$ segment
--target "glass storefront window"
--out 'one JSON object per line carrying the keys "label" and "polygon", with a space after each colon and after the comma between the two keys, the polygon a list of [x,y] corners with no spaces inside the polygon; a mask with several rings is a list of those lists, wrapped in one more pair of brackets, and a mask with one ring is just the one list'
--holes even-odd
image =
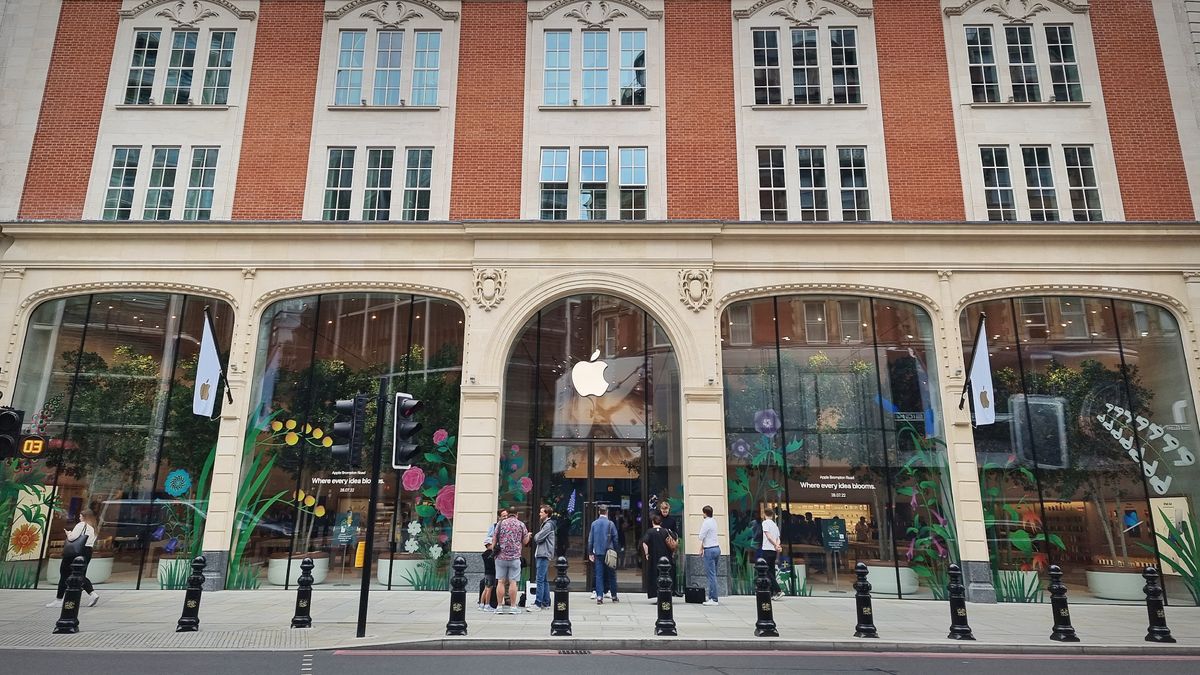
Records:
{"label": "glass storefront window", "polygon": [[1200,588],[1171,564],[1187,565],[1178,527],[1195,527],[1194,502],[1200,492],[1200,478],[1192,449],[1197,447],[1196,419],[1177,322],[1165,308],[1130,301],[1077,296],[1034,296],[977,303],[963,312],[964,344],[972,344],[980,312],[985,313],[997,411],[996,423],[974,429],[989,547],[999,599],[1010,602],[1046,601],[1044,571],[1049,564],[1062,565],[1073,601],[1141,601],[1141,571],[1147,564],[1162,568],[1170,602],[1195,603]]}
{"label": "glass storefront window", "polygon": [[220,401],[212,418],[192,414],[193,388],[206,306],[210,306],[218,350],[227,353],[233,322],[232,310],[223,302],[199,297],[160,293],[112,293],[70,297],[42,303],[32,313],[11,405],[25,411],[26,430],[47,437],[49,450],[45,459],[0,461],[0,541],[0,587],[55,586],[60,578],[60,564],[65,535],[81,518],[94,519],[96,538],[87,570],[91,582],[117,588],[184,588],[189,558],[201,552],[218,428]]}
{"label": "glass storefront window", "polygon": [[721,325],[731,532],[731,585],[734,593],[753,593],[753,565],[761,549],[761,521],[765,507],[775,510],[782,536],[777,575],[786,593],[797,595],[840,593],[850,589],[854,561],[867,562],[877,594],[942,597],[947,567],[957,554],[944,444],[940,438],[940,418],[930,319],[923,310],[907,303],[846,296],[787,296],[744,301],[726,308]]}

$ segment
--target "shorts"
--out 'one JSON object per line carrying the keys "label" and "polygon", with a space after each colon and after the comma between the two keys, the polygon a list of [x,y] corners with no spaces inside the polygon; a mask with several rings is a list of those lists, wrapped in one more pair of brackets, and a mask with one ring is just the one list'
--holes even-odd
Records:
{"label": "shorts", "polygon": [[521,568],[521,562],[519,559],[515,560],[510,560],[496,559],[497,579],[504,580],[519,581]]}
{"label": "shorts", "polygon": [[485,588],[496,588],[497,582],[495,575],[485,575],[483,578]]}

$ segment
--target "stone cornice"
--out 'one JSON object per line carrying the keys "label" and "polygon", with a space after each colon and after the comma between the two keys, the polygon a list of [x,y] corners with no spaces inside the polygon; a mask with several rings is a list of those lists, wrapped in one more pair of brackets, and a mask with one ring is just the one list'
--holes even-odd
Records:
{"label": "stone cornice", "polygon": [[[532,22],[545,19],[559,10],[572,5],[593,5],[590,0],[557,0],[538,12],[528,11],[528,20]],[[635,0],[602,0],[607,4],[621,5],[634,11],[649,20],[661,20],[664,12],[651,10]]]}
{"label": "stone cornice", "polygon": [[[769,6],[788,2],[788,0],[760,0],[746,10],[735,10],[732,15],[738,19],[745,19],[753,17],[756,14]],[[827,4],[833,5],[844,9],[850,12],[853,16],[862,17],[868,17],[872,15],[874,9],[860,7],[856,4],[848,0],[822,0]]]}
{"label": "stone cornice", "polygon": [[[179,5],[189,5],[193,3],[176,0],[147,0],[132,8],[118,11],[118,16],[123,19],[130,19],[135,18],[155,7],[162,5],[174,4]],[[239,9],[234,3],[227,0],[201,0],[200,4],[210,4],[224,9],[240,20],[255,20],[258,15],[253,11]]]}
{"label": "stone cornice", "polygon": [[[946,16],[961,16],[972,8],[989,0],[968,0],[960,5],[946,7],[943,11]],[[1083,14],[1089,12],[1089,5],[1085,3],[1072,2],[1068,0],[1046,0],[1046,1],[1059,6],[1072,13],[1079,14]],[[997,9],[1003,10],[1007,10],[1007,5],[1012,0],[990,0]],[[1001,2],[1006,3],[1001,6]],[[1001,12],[991,12],[999,14]]]}
{"label": "stone cornice", "polygon": [[[429,0],[393,0],[390,4],[411,4],[419,6],[432,12],[440,19],[447,21],[459,21],[459,12],[446,11]],[[357,9],[371,4],[380,4],[380,0],[352,0],[338,9],[324,12],[324,21],[332,21],[340,19]]]}

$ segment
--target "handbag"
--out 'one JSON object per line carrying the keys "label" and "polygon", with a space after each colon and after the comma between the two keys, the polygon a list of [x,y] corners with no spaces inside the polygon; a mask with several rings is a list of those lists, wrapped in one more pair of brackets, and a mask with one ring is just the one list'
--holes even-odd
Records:
{"label": "handbag", "polygon": [[678,540],[672,532],[668,531],[665,540],[665,544],[668,550],[673,553],[677,551],[678,547]]}
{"label": "handbag", "polygon": [[84,556],[84,550],[87,537],[86,533],[81,535],[74,540],[65,542],[61,555],[64,560],[72,561],[77,557]]}
{"label": "handbag", "polygon": [[611,548],[606,551],[604,563],[608,567],[614,569],[617,567],[618,561],[617,551]]}

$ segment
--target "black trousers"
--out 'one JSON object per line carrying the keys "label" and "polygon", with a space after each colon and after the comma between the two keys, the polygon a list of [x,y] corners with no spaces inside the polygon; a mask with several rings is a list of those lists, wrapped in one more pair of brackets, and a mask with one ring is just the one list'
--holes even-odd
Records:
{"label": "black trousers", "polygon": [[773,550],[762,550],[762,557],[768,565],[768,574],[771,584],[771,594],[778,594],[781,590],[777,578],[777,569],[776,564],[778,552]]}
{"label": "black trousers", "polygon": [[[62,600],[66,591],[67,578],[71,573],[71,563],[74,561],[65,557],[61,560],[60,567],[60,577],[57,588],[57,598]],[[94,592],[94,587],[86,575],[87,564],[92,560],[93,548],[89,546],[84,547],[82,555],[85,561],[85,574],[82,581],[82,587],[89,594]]]}

